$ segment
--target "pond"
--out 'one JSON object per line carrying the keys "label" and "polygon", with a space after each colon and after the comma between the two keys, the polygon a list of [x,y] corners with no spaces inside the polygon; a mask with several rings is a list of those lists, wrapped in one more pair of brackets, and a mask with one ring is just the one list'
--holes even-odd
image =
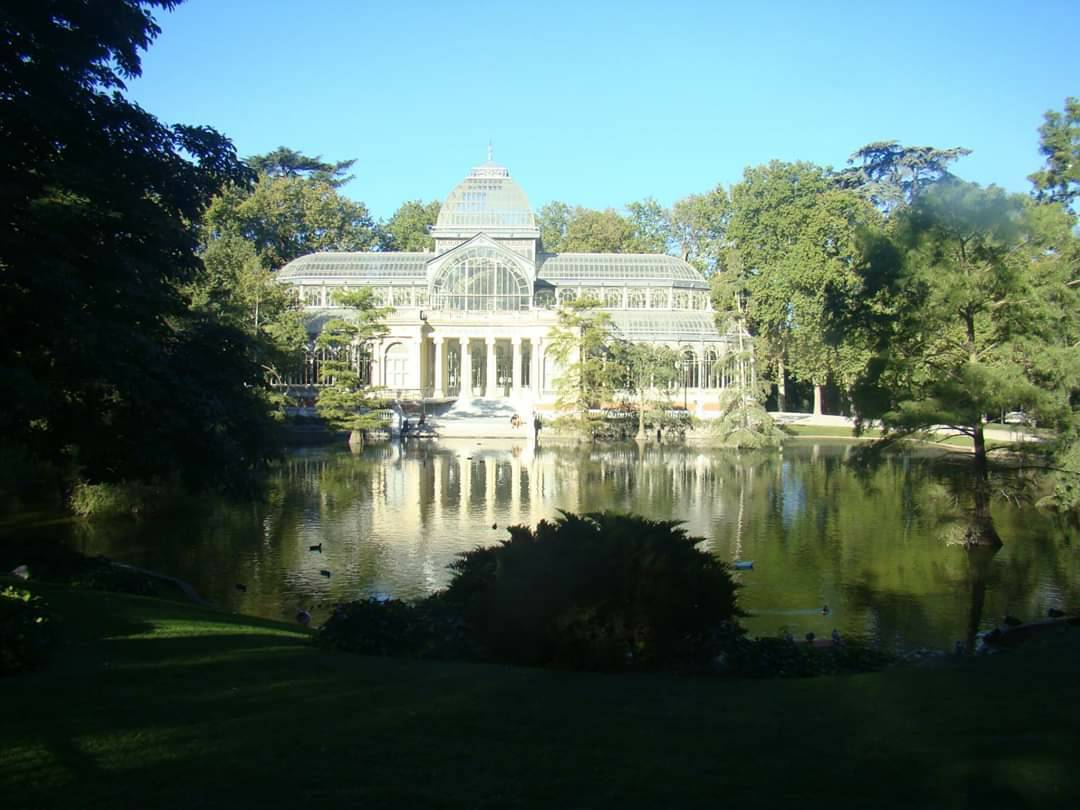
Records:
{"label": "pond", "polygon": [[185,579],[213,603],[238,612],[289,620],[305,605],[319,622],[336,602],[377,594],[415,600],[448,584],[447,566],[459,552],[506,538],[506,526],[556,517],[560,510],[583,512],[604,509],[636,512],[653,518],[679,520],[723,561],[754,560],[753,571],[739,571],[741,606],[752,614],[743,623],[755,634],[829,635],[833,629],[898,650],[924,646],[945,649],[1011,614],[1025,619],[1045,616],[1047,608],[1080,605],[1080,556],[1077,532],[1035,508],[1002,503],[995,507],[995,522],[1005,545],[996,552],[967,551],[953,542],[965,526],[954,495],[963,486],[964,467],[925,452],[896,454],[870,474],[859,475],[847,462],[855,446],[845,441],[794,442],[775,452],[744,454],[725,449],[623,445],[547,449],[474,441],[374,446],[357,455],[338,449],[301,450],[289,455],[271,479],[266,500],[244,506],[216,504],[184,517],[130,522],[56,525],[33,530],[90,554],[101,554]]}

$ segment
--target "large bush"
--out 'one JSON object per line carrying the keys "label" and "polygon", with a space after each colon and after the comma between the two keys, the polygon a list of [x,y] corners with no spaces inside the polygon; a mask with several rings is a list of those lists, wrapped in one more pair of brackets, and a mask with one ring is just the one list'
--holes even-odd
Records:
{"label": "large bush", "polygon": [[468,629],[493,657],[520,664],[609,669],[700,666],[717,653],[712,642],[717,627],[737,617],[736,587],[725,564],[696,546],[702,539],[691,537],[673,521],[652,521],[641,517],[604,512],[579,516],[568,512],[554,522],[541,521],[534,531],[526,526],[510,528],[511,539],[495,547],[468,552],[452,565],[456,575],[442,599],[462,616]]}

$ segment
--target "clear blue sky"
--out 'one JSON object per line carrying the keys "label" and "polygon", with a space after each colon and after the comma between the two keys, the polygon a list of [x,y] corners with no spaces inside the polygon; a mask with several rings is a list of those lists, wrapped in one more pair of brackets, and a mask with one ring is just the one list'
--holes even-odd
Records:
{"label": "clear blue sky", "polygon": [[603,209],[652,195],[666,205],[687,194],[738,181],[745,167],[773,159],[804,160],[840,167],[853,150],[872,140],[895,139],[905,144],[972,148],[975,153],[956,165],[960,177],[1027,192],[1026,176],[1041,166],[1037,129],[1047,108],[1062,109],[1066,95],[1080,95],[1080,1],[872,2],[638,2],[597,0],[521,2],[415,2],[408,0],[189,0],[175,11],[157,15],[163,32],[144,58],[144,76],[130,84],[130,96],[165,122],[211,125],[231,137],[243,157],[284,145],[331,160],[356,157],[355,180],[344,191],[384,218],[406,199],[442,199],[494,143],[495,156],[524,187],[534,208],[554,199]]}

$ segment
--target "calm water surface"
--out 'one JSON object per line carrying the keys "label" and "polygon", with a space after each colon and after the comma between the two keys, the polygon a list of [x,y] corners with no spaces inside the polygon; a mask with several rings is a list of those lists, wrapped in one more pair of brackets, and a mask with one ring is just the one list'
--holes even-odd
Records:
{"label": "calm water surface", "polygon": [[943,648],[997,622],[1006,612],[1025,618],[1045,615],[1047,607],[1080,606],[1078,533],[1038,510],[1001,504],[994,516],[1005,545],[996,553],[971,553],[950,542],[965,528],[953,494],[963,484],[959,469],[927,455],[897,455],[869,477],[859,477],[845,462],[854,447],[845,441],[789,444],[780,452],[749,455],[718,449],[607,446],[534,450],[527,446],[473,442],[375,446],[356,456],[340,450],[305,450],[291,455],[272,480],[267,501],[243,507],[218,505],[180,519],[43,529],[88,554],[98,553],[187,579],[205,598],[234,611],[290,620],[302,604],[320,621],[335,602],[381,593],[413,600],[447,584],[447,566],[459,552],[506,538],[505,526],[554,517],[559,511],[624,510],[664,519],[680,519],[719,559],[755,561],[754,571],[740,572],[742,606],[754,615],[744,622],[755,634],[840,632],[872,639],[893,650],[922,646]]}

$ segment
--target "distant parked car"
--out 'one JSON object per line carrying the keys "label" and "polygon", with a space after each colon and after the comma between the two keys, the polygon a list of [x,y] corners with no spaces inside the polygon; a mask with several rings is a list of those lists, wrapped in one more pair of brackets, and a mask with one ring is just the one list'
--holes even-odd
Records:
{"label": "distant parked car", "polygon": [[1033,421],[1027,414],[1021,411],[1013,411],[1005,414],[1002,420],[1004,424],[1013,424],[1032,425]]}

